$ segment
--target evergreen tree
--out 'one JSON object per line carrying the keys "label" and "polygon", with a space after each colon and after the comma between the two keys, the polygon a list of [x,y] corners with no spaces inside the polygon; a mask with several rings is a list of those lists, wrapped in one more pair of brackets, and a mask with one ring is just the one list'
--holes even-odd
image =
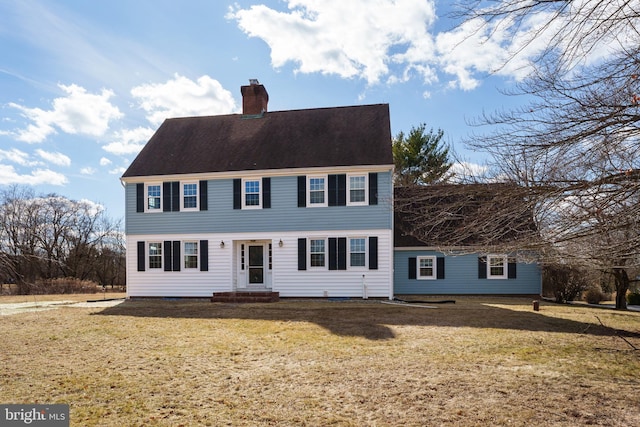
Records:
{"label": "evergreen tree", "polygon": [[417,185],[422,185],[445,181],[452,176],[449,172],[452,165],[449,156],[449,147],[441,143],[444,133],[440,128],[436,132],[432,129],[425,133],[426,125],[424,123],[412,128],[407,136],[402,131],[394,138],[392,148],[395,167],[395,184],[400,186]]}

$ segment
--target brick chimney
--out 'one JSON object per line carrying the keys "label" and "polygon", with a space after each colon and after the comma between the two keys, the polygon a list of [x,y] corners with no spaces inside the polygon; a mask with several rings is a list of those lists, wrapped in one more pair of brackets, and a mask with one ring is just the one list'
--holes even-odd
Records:
{"label": "brick chimney", "polygon": [[267,106],[269,98],[268,94],[264,86],[259,83],[257,79],[250,79],[250,84],[247,86],[241,86],[241,92],[243,99],[243,115],[258,115],[267,111]]}

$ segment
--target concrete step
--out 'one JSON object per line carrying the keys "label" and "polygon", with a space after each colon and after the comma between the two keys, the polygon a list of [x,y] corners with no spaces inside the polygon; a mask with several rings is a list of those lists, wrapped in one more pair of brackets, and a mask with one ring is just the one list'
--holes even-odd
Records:
{"label": "concrete step", "polygon": [[260,303],[275,302],[279,301],[279,292],[249,291],[241,291],[237,292],[214,292],[210,302],[242,303]]}

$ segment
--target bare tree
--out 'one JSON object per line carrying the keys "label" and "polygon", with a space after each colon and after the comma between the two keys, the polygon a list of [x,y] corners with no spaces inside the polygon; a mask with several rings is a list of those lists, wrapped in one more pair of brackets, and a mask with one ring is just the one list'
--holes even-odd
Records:
{"label": "bare tree", "polygon": [[6,261],[5,276],[9,281],[15,283],[19,293],[27,295],[30,291],[30,286],[38,275],[40,255],[35,232],[37,219],[37,205],[32,202],[34,198],[33,193],[29,190],[17,187],[12,187],[6,191],[2,193],[2,203],[0,207],[0,247]]}
{"label": "bare tree", "polygon": [[[82,280],[98,280],[104,285],[105,268],[102,263],[107,262],[112,268],[109,284],[114,285],[116,280],[125,280],[122,273],[124,252],[121,240],[120,224],[109,219],[101,206],[85,201],[74,201],[58,195],[34,196],[33,192],[23,188],[13,187],[3,193],[0,202],[0,278],[15,283],[20,294],[31,294],[33,286],[38,279],[54,279],[62,276],[76,278]],[[108,257],[107,261],[101,260],[103,256]]]}
{"label": "bare tree", "polygon": [[535,245],[548,263],[567,263],[606,272],[614,278],[617,292],[616,308],[626,308],[625,295],[640,265],[640,127],[640,32],[640,5],[637,1],[621,0],[606,2],[591,0],[577,2],[546,0],[529,1],[506,0],[494,2],[464,1],[458,15],[488,37],[506,31],[520,36],[520,42],[512,44],[508,63],[524,51],[531,53],[534,40],[544,39],[547,47],[538,51],[532,62],[532,73],[508,95],[525,95],[529,104],[513,110],[486,114],[473,124],[491,126],[491,132],[476,136],[468,142],[473,148],[485,150],[492,154],[495,177],[514,184],[514,203],[522,202],[532,211],[542,239]]}

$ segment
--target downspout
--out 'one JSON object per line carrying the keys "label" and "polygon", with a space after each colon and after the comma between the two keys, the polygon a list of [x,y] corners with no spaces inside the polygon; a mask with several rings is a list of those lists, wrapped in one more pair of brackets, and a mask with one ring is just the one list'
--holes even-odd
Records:
{"label": "downspout", "polygon": [[368,299],[368,293],[367,286],[365,280],[365,276],[363,273],[362,278],[362,299]]}

